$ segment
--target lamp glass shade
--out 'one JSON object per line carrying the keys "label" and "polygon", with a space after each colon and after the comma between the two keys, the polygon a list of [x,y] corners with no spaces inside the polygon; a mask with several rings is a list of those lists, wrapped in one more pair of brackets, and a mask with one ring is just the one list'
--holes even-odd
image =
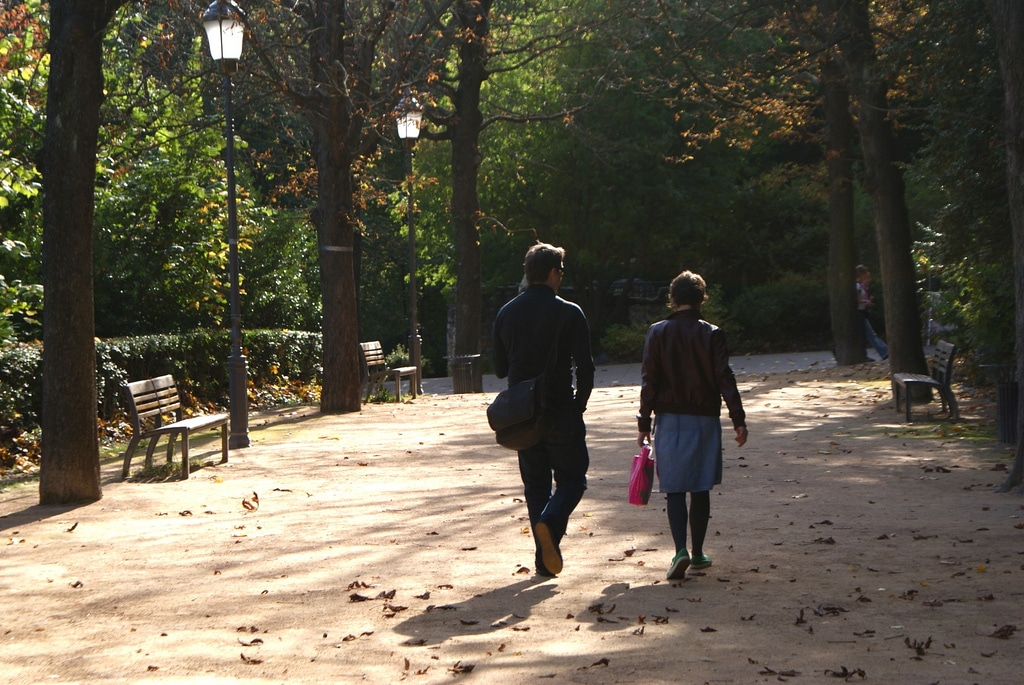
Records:
{"label": "lamp glass shade", "polygon": [[423,114],[422,108],[417,100],[410,95],[406,95],[401,101],[396,109],[397,115],[397,126],[399,139],[414,139],[418,138]]}
{"label": "lamp glass shade", "polygon": [[245,27],[237,7],[232,3],[215,0],[209,7],[202,17],[202,22],[208,38],[212,58],[216,61],[240,59],[244,37]]}

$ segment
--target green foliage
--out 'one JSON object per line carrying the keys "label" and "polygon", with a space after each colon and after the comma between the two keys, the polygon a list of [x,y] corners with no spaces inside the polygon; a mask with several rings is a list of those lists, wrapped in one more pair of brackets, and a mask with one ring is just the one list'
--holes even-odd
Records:
{"label": "green foliage", "polygon": [[[27,341],[41,337],[41,322],[38,317],[42,306],[42,286],[37,284],[27,285],[18,280],[8,284],[3,274],[0,272],[0,345],[9,344],[17,340]],[[24,249],[24,242],[2,239],[0,243],[0,255],[15,253],[27,258],[28,254]]]}
{"label": "green foliage", "polygon": [[[228,401],[226,363],[230,348],[229,332],[222,330],[197,330],[182,335],[155,335],[99,340],[96,345],[98,409],[100,418],[111,419],[121,405],[122,385],[129,381],[172,373],[184,392],[202,402],[225,406]],[[320,334],[296,331],[257,330],[244,333],[244,352],[247,358],[247,376],[250,387],[292,382],[315,383],[320,380],[322,355]],[[41,347],[37,343],[0,347],[0,413],[9,429],[28,430],[38,425],[41,403]]]}
{"label": "green foliage", "polygon": [[37,427],[39,423],[41,411],[41,345],[37,343],[0,346],[0,424],[0,439],[6,441],[8,432],[15,433]]}
{"label": "green foliage", "polygon": [[944,0],[931,4],[929,21],[923,23],[912,47],[922,52],[912,64],[916,69],[911,80],[920,88],[920,98],[929,103],[924,120],[916,127],[927,142],[919,159],[911,168],[908,177],[931,193],[933,213],[920,222],[915,254],[922,290],[938,292],[939,304],[932,317],[955,330],[940,335],[955,341],[975,361],[982,363],[1012,363],[1015,352],[1015,303],[1013,249],[1006,182],[1002,122],[1002,84],[988,14],[970,11],[970,0]]}
{"label": "green foliage", "polygon": [[599,346],[600,352],[607,356],[609,361],[620,363],[636,363],[641,361],[646,335],[649,325],[630,324],[632,325],[613,324],[607,328],[600,340]]}
{"label": "green foliage", "polygon": [[789,274],[776,281],[749,288],[730,303],[730,318],[738,326],[735,335],[727,331],[731,349],[755,352],[788,349],[822,349],[827,347],[831,338],[827,289],[823,280],[797,274]]}
{"label": "green foliage", "polygon": [[17,7],[0,6],[0,79],[0,130],[5,131],[0,143],[0,210],[4,210],[20,199],[33,198],[40,193],[41,179],[33,158],[39,139],[37,135],[42,129],[45,113],[45,84],[48,73],[49,57],[45,50],[45,16],[36,1]]}
{"label": "green foliage", "polygon": [[45,87],[50,58],[45,52],[45,13],[36,1],[10,7],[0,7],[0,131],[4,132],[0,140],[0,251],[0,345],[18,340],[28,341],[39,337],[39,314],[42,304],[38,257],[41,240],[41,176],[36,164],[45,115]]}
{"label": "green foliage", "polygon": [[954,341],[963,349],[971,351],[972,362],[984,364],[999,364],[1014,363],[1015,343],[1014,308],[1014,290],[1006,284],[1013,284],[1014,274],[1012,263],[1001,260],[988,264],[952,264],[944,270],[943,287],[934,318],[944,325],[953,326],[953,331],[940,333],[940,337]]}
{"label": "green foliage", "polygon": [[385,356],[385,362],[388,367],[393,368],[411,365],[410,353],[403,344],[398,343],[392,351]]}
{"label": "green foliage", "polygon": [[[229,405],[226,362],[230,347],[229,332],[197,330],[184,335],[156,335],[98,341],[96,347],[98,417],[107,436],[116,438],[122,434],[116,422],[121,414],[123,383],[164,374],[174,375],[187,406],[225,407]],[[321,334],[295,331],[257,330],[244,333],[250,407],[278,405],[300,397],[310,401],[321,378]],[[38,462],[41,403],[41,346],[37,344],[0,345],[0,474],[11,468],[22,471],[34,469]]]}
{"label": "green foliage", "polygon": [[381,403],[386,404],[395,401],[395,399],[388,389],[385,384],[381,384],[369,395],[368,402],[373,403]]}

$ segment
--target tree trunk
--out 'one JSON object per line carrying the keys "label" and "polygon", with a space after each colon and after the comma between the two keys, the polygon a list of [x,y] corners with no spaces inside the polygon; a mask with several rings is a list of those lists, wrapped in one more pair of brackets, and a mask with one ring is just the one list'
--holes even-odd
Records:
{"label": "tree trunk", "polygon": [[123,3],[119,0],[52,0],[49,51],[51,57],[43,150],[43,283],[46,300],[43,320],[42,451],[40,478],[40,503],[45,505],[95,501],[101,498],[97,420],[97,399],[92,268],[92,244],[96,158],[100,107],[103,100],[102,45],[104,30],[116,9]]}
{"label": "tree trunk", "polygon": [[361,407],[357,312],[353,257],[353,231],[351,225],[352,182],[347,168],[340,168],[324,157],[332,157],[329,144],[315,134],[318,163],[318,202],[315,212],[318,234],[323,316],[323,377],[320,408],[323,413],[339,413],[359,411]]}
{"label": "tree trunk", "polygon": [[871,198],[878,245],[885,303],[886,330],[890,352],[890,368],[892,372],[927,373],[928,369],[921,341],[921,325],[912,252],[911,228],[905,201],[905,184],[896,156],[896,145],[888,118],[887,85],[876,72],[876,56],[869,20],[868,0],[851,0],[840,4],[837,16],[840,54],[850,93],[854,101],[854,109],[865,167],[864,185]]}
{"label": "tree trunk", "polygon": [[855,129],[849,110],[850,98],[841,70],[830,57],[822,63],[822,81],[827,132],[827,150],[826,155],[828,168],[829,228],[828,282],[831,322],[836,360],[838,365],[851,365],[866,361],[865,346],[861,331],[861,325],[854,282],[855,257],[854,240],[853,146]]}
{"label": "tree trunk", "polygon": [[[1015,266],[1015,327],[1016,331],[1017,379],[1024,379],[1024,186],[1021,181],[1024,177],[1024,5],[1017,0],[985,0],[992,17],[993,30],[998,50],[1004,91],[1004,131],[1007,160],[1006,169],[1010,215],[1013,239],[1013,259]],[[1017,433],[1018,437],[1013,468],[997,491],[1004,492],[1011,491],[1024,492],[1024,383],[1017,383],[1020,389],[1018,399]]]}
{"label": "tree trunk", "polygon": [[320,409],[325,413],[355,412],[361,409],[360,353],[358,343],[358,310],[354,263],[355,185],[354,174],[364,120],[353,100],[368,101],[366,94],[372,80],[370,73],[373,52],[359,49],[345,33],[346,3],[319,0],[313,18],[316,29],[309,43],[313,80],[317,85],[316,94],[306,102],[306,113],[311,126],[318,177],[318,201],[313,213],[318,235],[322,304],[323,367]]}
{"label": "tree trunk", "polygon": [[480,163],[479,139],[482,126],[482,115],[480,109],[480,90],[486,78],[486,38],[489,33],[489,12],[492,0],[484,0],[477,2],[458,2],[454,11],[462,30],[460,34],[458,84],[453,102],[456,115],[451,129],[452,199],[451,203],[456,256],[455,348],[452,352],[457,355],[476,354],[481,352],[482,326],[482,313],[481,259],[478,220],[480,210],[478,192],[478,171]]}

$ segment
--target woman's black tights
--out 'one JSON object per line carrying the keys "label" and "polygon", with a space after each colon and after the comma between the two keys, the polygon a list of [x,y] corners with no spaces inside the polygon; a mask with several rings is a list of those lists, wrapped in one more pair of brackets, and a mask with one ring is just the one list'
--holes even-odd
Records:
{"label": "woman's black tights", "polygon": [[703,546],[710,517],[710,491],[690,493],[691,502],[688,513],[686,501],[686,493],[680,492],[667,494],[667,512],[671,531],[677,552],[687,549],[687,526],[689,521],[689,528],[692,538],[691,555],[695,557],[703,554]]}

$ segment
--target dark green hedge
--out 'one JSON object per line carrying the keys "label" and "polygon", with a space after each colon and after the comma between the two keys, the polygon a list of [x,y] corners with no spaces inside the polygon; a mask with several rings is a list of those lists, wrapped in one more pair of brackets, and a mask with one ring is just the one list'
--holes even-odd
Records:
{"label": "dark green hedge", "polygon": [[[198,331],[177,335],[157,335],[97,341],[97,380],[99,417],[111,419],[122,405],[122,384],[128,381],[172,373],[183,391],[197,400],[227,407],[228,399],[226,363],[230,350],[229,331]],[[243,348],[247,358],[247,375],[250,385],[258,386],[289,381],[319,382],[322,374],[321,334],[317,333],[273,330],[245,331]],[[39,424],[41,409],[41,345],[23,344],[0,349],[0,424],[6,432],[35,430]]]}

